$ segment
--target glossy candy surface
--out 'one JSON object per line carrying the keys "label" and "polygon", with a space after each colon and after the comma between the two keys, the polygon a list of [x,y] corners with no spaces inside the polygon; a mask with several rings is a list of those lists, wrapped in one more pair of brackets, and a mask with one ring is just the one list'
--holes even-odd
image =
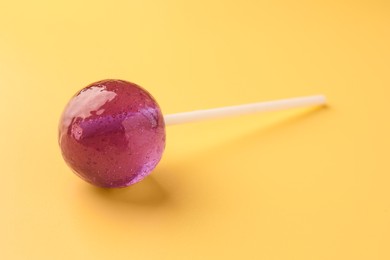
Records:
{"label": "glossy candy surface", "polygon": [[160,160],[165,146],[165,130],[164,119],[157,103],[149,93],[136,84],[120,80],[104,80],[89,85],[77,93],[68,103],[61,118],[59,126],[59,143],[65,160],[75,173],[88,182],[97,186],[110,188],[125,187],[140,181],[152,171]]}

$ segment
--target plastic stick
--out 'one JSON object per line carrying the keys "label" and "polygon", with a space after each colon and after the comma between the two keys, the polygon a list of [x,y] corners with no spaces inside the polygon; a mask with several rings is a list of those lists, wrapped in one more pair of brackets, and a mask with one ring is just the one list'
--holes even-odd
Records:
{"label": "plastic stick", "polygon": [[312,106],[318,106],[326,104],[326,99],[324,95],[317,95],[313,96],[301,97],[270,101],[247,104],[234,106],[230,106],[203,110],[199,110],[188,112],[177,113],[164,116],[166,126],[167,125],[174,125],[199,121],[229,117],[264,112],[283,110],[293,108]]}

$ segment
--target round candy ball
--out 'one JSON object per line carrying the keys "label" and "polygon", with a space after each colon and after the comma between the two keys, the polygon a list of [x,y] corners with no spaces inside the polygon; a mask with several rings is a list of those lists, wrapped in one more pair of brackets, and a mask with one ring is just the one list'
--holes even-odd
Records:
{"label": "round candy ball", "polygon": [[96,82],[89,85],[74,95],[65,108],[59,124],[59,142],[64,159],[77,175],[86,181],[97,186],[111,188],[125,187],[140,181],[154,169],[160,160],[165,147],[165,128],[164,119],[158,104],[148,92],[136,84],[121,80],[113,80],[109,79]]}

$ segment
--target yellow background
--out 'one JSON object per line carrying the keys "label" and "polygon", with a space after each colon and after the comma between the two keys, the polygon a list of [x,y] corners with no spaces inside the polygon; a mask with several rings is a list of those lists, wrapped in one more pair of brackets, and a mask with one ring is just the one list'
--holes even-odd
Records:
{"label": "yellow background", "polygon": [[[1,174],[0,259],[333,259],[390,259],[390,104],[390,4],[387,0],[343,1],[267,1],[244,0],[180,1],[176,0],[102,1],[2,1],[0,5],[0,149]],[[206,108],[323,93],[327,95],[330,106],[325,109],[304,109],[171,127],[167,128],[167,146],[163,159],[152,175],[141,183],[126,189],[108,190],[94,188],[74,175],[62,160],[57,143],[57,125],[61,111],[71,95],[89,83],[106,78],[119,78],[135,82],[149,90],[159,102],[165,114]]]}

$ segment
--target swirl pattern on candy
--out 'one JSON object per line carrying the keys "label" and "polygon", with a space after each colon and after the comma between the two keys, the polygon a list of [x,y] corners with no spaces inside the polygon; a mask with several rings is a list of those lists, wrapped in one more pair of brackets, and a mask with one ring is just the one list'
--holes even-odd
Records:
{"label": "swirl pattern on candy", "polygon": [[96,186],[112,188],[125,187],[140,181],[152,171],[161,159],[165,146],[165,128],[164,119],[158,104],[148,92],[136,84],[121,80],[113,80],[109,79],[96,82],[89,85],[74,95],[65,108],[59,124],[59,142],[63,157],[67,163],[79,177]]}

